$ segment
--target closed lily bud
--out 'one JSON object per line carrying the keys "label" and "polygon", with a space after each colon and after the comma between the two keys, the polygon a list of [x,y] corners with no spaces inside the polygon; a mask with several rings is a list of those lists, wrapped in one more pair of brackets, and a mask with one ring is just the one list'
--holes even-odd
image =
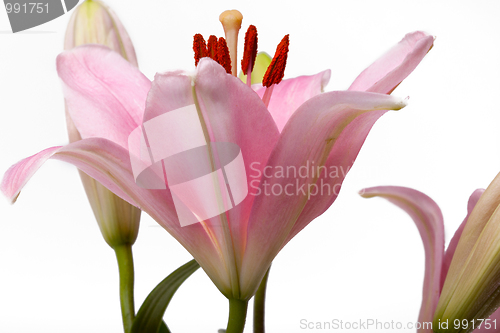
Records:
{"label": "closed lily bud", "polygon": [[121,22],[113,11],[109,7],[99,0],[87,0],[75,9],[68,25],[65,37],[64,49],[67,50],[80,45],[87,44],[100,44],[108,47],[121,55],[128,61],[137,67],[138,66],[135,51],[129,36]]}
{"label": "closed lily bud", "polygon": [[[124,58],[137,67],[137,61],[134,48],[126,31],[114,12],[106,5],[100,1],[94,0],[87,0],[75,9],[67,28],[64,45],[65,50],[84,44],[101,44],[106,46],[118,53]],[[94,179],[79,171],[87,196],[104,239],[113,248],[123,245],[133,244],[137,237],[141,211],[135,207],[114,194]],[[66,116],[69,140],[73,142],[83,139],[71,117],[72,112],[82,112],[69,109],[74,106],[66,104]],[[95,123],[101,122],[96,116]]]}
{"label": "closed lily bud", "polygon": [[[474,208],[460,238],[448,271],[434,317],[434,332],[470,332],[481,327],[492,327],[493,323],[487,319],[500,305],[500,196],[500,173],[484,192]],[[497,331],[498,327],[491,331]]]}

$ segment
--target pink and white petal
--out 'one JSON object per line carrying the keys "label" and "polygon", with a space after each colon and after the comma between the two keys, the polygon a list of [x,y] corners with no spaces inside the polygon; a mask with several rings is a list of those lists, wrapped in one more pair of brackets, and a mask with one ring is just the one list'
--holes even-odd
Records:
{"label": "pink and white petal", "polygon": [[[432,322],[440,293],[440,282],[441,270],[444,253],[444,227],[442,214],[437,204],[428,196],[420,192],[410,188],[391,186],[381,186],[364,189],[359,193],[366,198],[381,197],[401,208],[413,219],[419,231],[424,246],[426,259],[425,262],[425,272],[422,304],[419,316],[418,322]],[[422,329],[417,332],[427,332],[432,333],[432,329]]]}
{"label": "pink and white petal", "polygon": [[359,116],[346,126],[338,138],[331,151],[325,164],[327,172],[322,172],[316,183],[327,190],[321,191],[316,195],[310,198],[290,232],[284,245],[287,243],[313,220],[322,214],[334,203],[340,192],[344,180],[355,161],[371,129],[377,120],[388,111],[383,110],[366,113]]}
{"label": "pink and white petal", "polygon": [[61,53],[57,58],[57,71],[63,82],[63,89],[69,113],[73,122],[83,138],[98,137],[106,138],[126,148],[128,136],[142,121],[147,95],[152,83],[135,67],[118,54],[101,45],[84,45]]}
{"label": "pink and white petal", "polygon": [[[378,111],[362,115],[355,119],[341,134],[331,152],[325,165],[327,169],[334,168],[339,171],[338,177],[327,177],[323,175],[317,182],[321,184],[328,184],[330,189],[332,189],[331,193],[325,193],[312,197],[307,204],[293,228],[287,240],[289,241],[315,218],[325,212],[337,198],[346,175],[351,168],[370,130],[378,118],[383,115],[385,111]],[[405,78],[409,75],[422,59],[432,46],[433,37],[421,32],[415,32],[406,35],[403,40],[359,75],[348,90],[367,91],[382,93],[389,93]]]}
{"label": "pink and white petal", "polygon": [[1,187],[2,192],[12,200],[16,198],[23,187],[45,161],[50,158],[61,160],[72,164],[102,184],[115,194],[133,205],[138,207],[147,213],[161,225],[189,251],[221,290],[228,289],[230,285],[220,255],[209,236],[200,224],[180,227],[169,190],[150,190],[142,188],[136,185],[131,169],[128,151],[115,143],[105,139],[97,138],[90,138],[75,142],[63,147],[53,147],[25,159],[11,167],[4,176]]}
{"label": "pink and white petal", "polygon": [[[181,72],[162,73],[156,76],[149,94],[144,118],[147,122],[158,116],[195,104],[200,125],[203,132],[205,143],[207,137],[210,142],[227,142],[236,144],[241,149],[246,173],[245,185],[250,188],[253,180],[251,170],[260,171],[264,166],[273,147],[279,136],[275,123],[261,100],[253,90],[232,75],[228,75],[220,65],[208,58],[203,58],[198,65],[196,73],[193,77]],[[228,275],[232,277],[232,297],[236,297],[239,290],[237,275],[237,267],[240,263],[246,237],[247,223],[254,197],[249,194],[243,201],[225,213],[203,221],[203,225],[212,233],[217,241],[228,270]],[[183,173],[187,174],[200,166],[188,164],[184,166]],[[174,149],[182,142],[175,143],[176,138],[172,138],[172,142],[168,143]],[[184,124],[186,131],[194,130],[193,124]]]}
{"label": "pink and white petal", "polygon": [[[272,96],[268,108],[280,132],[282,131],[286,123],[291,116],[298,108],[302,104],[309,99],[323,92],[324,87],[328,84],[331,74],[331,70],[326,70],[317,74],[309,76],[302,76],[290,79],[283,80],[282,82],[274,86]],[[260,86],[260,88],[256,90],[257,94],[262,98],[267,88]]]}
{"label": "pink and white petal", "polygon": [[433,45],[434,37],[420,31],[416,31],[408,34],[396,45],[362,72],[355,80],[349,88],[349,90],[377,92],[389,94],[415,69]]}
{"label": "pink and white petal", "polygon": [[61,148],[60,146],[58,147],[52,147],[44,150],[30,157],[24,159],[9,168],[6,172],[2,180],[0,187],[1,192],[8,198],[11,203],[15,203],[20,193],[21,189],[25,186],[28,181],[45,162],[48,159]]}
{"label": "pink and white petal", "polygon": [[[309,185],[315,185],[317,178],[309,172],[305,177],[295,176],[293,171],[275,177],[274,173],[280,169],[287,170],[295,168],[296,172],[301,166],[320,166],[324,164],[343,130],[360,115],[378,110],[399,109],[406,105],[405,101],[388,95],[349,91],[325,93],[312,98],[303,104],[292,116],[285,127],[267,163],[267,174],[264,174],[260,186],[261,194],[256,196],[249,221],[247,245],[241,271],[241,282],[243,289],[254,292],[270,264],[281,248],[310,196],[308,189],[315,190]],[[275,195],[268,191],[273,188],[282,190],[281,194]],[[266,195],[266,191],[272,195]]]}
{"label": "pink and white petal", "polygon": [[473,192],[468,201],[467,211],[467,215],[455,233],[449,244],[444,256],[441,277],[440,289],[442,289],[445,280],[454,254],[460,238],[462,234],[464,228],[469,218],[471,213],[481,196],[485,190],[483,189],[478,189]]}

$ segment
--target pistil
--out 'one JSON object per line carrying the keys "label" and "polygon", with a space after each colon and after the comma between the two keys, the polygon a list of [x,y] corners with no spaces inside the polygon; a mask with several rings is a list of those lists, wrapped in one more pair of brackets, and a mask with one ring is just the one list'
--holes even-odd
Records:
{"label": "pistil", "polygon": [[237,76],[237,52],[238,34],[241,27],[241,23],[243,18],[242,14],[237,10],[228,10],[219,15],[219,19],[223,26],[225,34],[225,38],[229,51],[231,61],[232,75]]}

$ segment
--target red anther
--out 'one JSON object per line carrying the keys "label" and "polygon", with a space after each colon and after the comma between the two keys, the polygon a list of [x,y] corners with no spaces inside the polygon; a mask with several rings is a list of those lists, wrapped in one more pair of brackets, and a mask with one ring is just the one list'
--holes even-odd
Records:
{"label": "red anther", "polygon": [[226,72],[231,75],[231,63],[229,51],[226,41],[223,37],[220,37],[218,41],[217,52],[217,61],[221,66],[225,68]]}
{"label": "red anther", "polygon": [[217,61],[217,47],[218,41],[216,36],[212,35],[211,35],[208,40],[207,46],[208,56],[212,59],[216,61]]}
{"label": "red anther", "polygon": [[205,40],[201,34],[195,34],[194,36],[193,47],[195,62],[196,67],[200,59],[207,56],[208,54]]}
{"label": "red anther", "polygon": [[[254,66],[257,53],[257,44],[258,40],[256,27],[254,25],[250,25],[247,30],[245,37],[244,49],[243,58],[241,62],[241,69],[246,76],[248,70],[252,71]],[[251,68],[248,67],[251,63]]]}
{"label": "red anther", "polygon": [[276,51],[271,63],[268,68],[263,78],[262,82],[263,86],[270,87],[271,85],[280,83],[284,76],[284,72],[286,65],[289,43],[289,35],[285,35],[284,37],[277,47]]}

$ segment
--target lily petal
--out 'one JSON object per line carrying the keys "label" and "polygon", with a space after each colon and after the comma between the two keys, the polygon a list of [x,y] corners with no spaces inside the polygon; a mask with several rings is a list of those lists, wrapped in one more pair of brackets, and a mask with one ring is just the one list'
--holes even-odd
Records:
{"label": "lily petal", "polygon": [[61,148],[60,146],[46,149],[30,157],[24,159],[9,168],[6,172],[0,186],[2,192],[9,200],[12,204],[15,203],[22,189],[28,181],[45,162],[48,159]]}
{"label": "lily petal", "polygon": [[[409,214],[415,223],[418,229],[424,245],[426,259],[425,262],[425,272],[422,304],[418,320],[420,323],[432,321],[439,297],[440,293],[440,282],[441,270],[444,253],[444,227],[442,214],[437,204],[428,196],[420,192],[410,188],[391,186],[383,186],[364,189],[359,193],[365,198],[380,197],[385,199],[399,207]],[[418,332],[428,332],[432,333],[432,329],[422,329]]]}
{"label": "lily petal", "polygon": [[[268,109],[277,125],[279,131],[281,132],[290,117],[298,108],[298,107],[311,98],[323,92],[324,87],[328,84],[331,74],[331,70],[326,70],[317,74],[309,76],[302,76],[290,79],[287,79],[274,86],[272,97],[269,104]],[[256,92],[262,98],[267,88],[261,86]]]}
{"label": "lily petal", "polygon": [[462,234],[464,228],[474,208],[481,196],[485,190],[483,189],[476,189],[472,194],[469,199],[467,209],[467,214],[464,220],[456,231],[447,248],[443,261],[443,265],[441,273],[441,291],[443,286],[453,257],[460,238]]}
{"label": "lily petal", "polygon": [[148,92],[152,83],[135,67],[118,54],[103,46],[97,45],[85,45],[61,53],[57,58],[57,67],[58,73],[63,82],[63,89],[69,113],[82,138],[99,137],[108,139],[126,148],[129,134],[142,123],[143,113]]}
{"label": "lily petal", "polygon": [[314,219],[324,213],[333,203],[339,195],[343,181],[354,163],[360,150],[373,126],[378,119],[388,111],[383,110],[381,111],[374,111],[360,115],[349,124],[346,127],[341,133],[331,151],[325,164],[328,171],[335,170],[333,174],[328,174],[322,173],[317,183],[322,184],[327,184],[332,191],[325,191],[309,199],[288,237],[286,242],[290,241],[293,237],[310,223]]}
{"label": "lily petal", "polygon": [[[328,170],[332,167],[339,171],[338,177],[322,177],[321,182],[330,184],[330,188],[335,189],[334,193],[327,195],[318,195],[310,199],[293,228],[288,238],[287,242],[291,239],[314,219],[322,214],[331,206],[338,196],[344,179],[354,162],[369,132],[377,120],[383,115],[386,111],[377,111],[361,115],[348,125],[340,135],[325,164]],[[415,32],[406,35],[403,39],[387,53],[362,72],[348,90],[379,92],[377,93],[389,93],[407,77],[423,58],[433,45],[433,37],[423,32]]]}
{"label": "lily petal", "polygon": [[[281,168],[293,167],[296,171],[301,166],[323,166],[343,130],[354,120],[361,115],[374,110],[400,109],[406,105],[403,100],[388,95],[348,91],[342,92],[328,92],[312,98],[303,104],[292,116],[285,127],[270,157],[266,168],[272,170],[264,174],[260,186],[261,193],[256,197],[252,210],[248,227],[248,239],[241,274],[243,289],[254,292],[274,257],[281,248],[311,195],[308,190],[309,186],[316,185],[317,177],[310,173],[303,178],[296,174],[280,175],[276,178],[273,174]],[[283,192],[265,195],[274,187]]]}
{"label": "lily petal", "polygon": [[115,143],[105,139],[97,138],[90,138],[75,142],[63,147],[53,147],[25,159],[11,167],[5,174],[0,188],[3,193],[12,200],[16,199],[22,188],[41,165],[49,158],[61,160],[72,164],[102,184],[111,191],[129,203],[142,209],[157,221],[161,222],[162,226],[190,252],[213,280],[217,282],[217,286],[222,289],[231,288],[225,269],[221,265],[218,253],[207,233],[200,224],[195,224],[181,228],[179,224],[169,190],[147,190],[136,185],[131,169],[128,151]]}
{"label": "lily petal", "polygon": [[[194,104],[198,107],[202,127],[211,142],[229,142],[237,144],[241,149],[247,176],[247,187],[251,188],[253,179],[250,170],[262,170],[279,136],[275,123],[261,100],[254,91],[237,78],[227,74],[221,66],[209,58],[204,58],[198,63],[196,75],[192,77],[182,72],[173,72],[157,74],[148,97],[144,120],[148,121],[163,114]],[[228,275],[233,277],[230,291],[221,289],[219,283],[211,276],[216,284],[227,297],[238,297],[239,287],[237,269],[246,241],[247,223],[254,197],[249,194],[241,203],[225,213],[202,222],[202,224],[213,236],[212,240],[218,249],[224,265],[228,270]],[[185,165],[186,171],[197,166]]]}
{"label": "lily petal", "polygon": [[405,78],[414,70],[433,45],[434,37],[420,31],[416,31],[408,34],[396,45],[390,50],[362,72],[355,80],[349,88],[349,90],[377,92],[380,93],[391,93],[401,82]]}

